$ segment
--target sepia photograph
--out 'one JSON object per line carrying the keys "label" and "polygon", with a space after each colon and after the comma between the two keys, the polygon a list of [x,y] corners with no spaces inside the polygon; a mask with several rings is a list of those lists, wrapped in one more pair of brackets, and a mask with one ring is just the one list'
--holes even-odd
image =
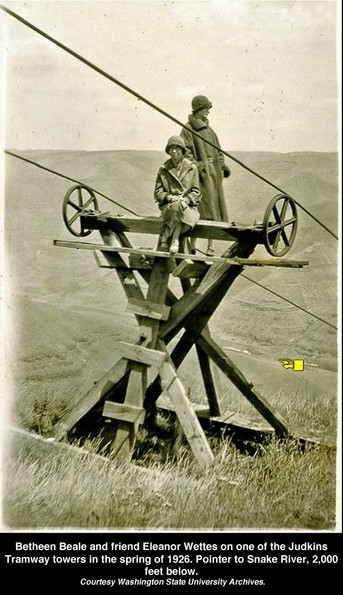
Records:
{"label": "sepia photograph", "polygon": [[[156,539],[200,532],[205,539],[238,540],[242,533],[251,535],[251,547],[243,562],[273,564],[271,558],[260,560],[264,532],[292,536],[286,551],[273,554],[286,572],[295,552],[312,568],[318,557],[307,550],[320,549],[322,566],[338,563],[324,539],[341,532],[340,269],[340,3],[333,0],[36,0],[0,1],[2,218],[1,229],[1,533],[42,536],[51,531],[76,538],[75,532],[102,536],[104,554],[116,556],[103,536],[118,532],[138,543],[132,564],[145,566],[145,578],[135,578],[137,586],[205,586],[204,577],[193,578],[191,562],[201,569],[212,562],[199,555],[189,561],[186,546],[165,552],[164,562],[144,556],[140,533],[152,532]],[[15,573],[26,562],[49,566],[66,544],[24,560],[17,544],[6,551],[7,572]],[[205,585],[233,586],[223,573]],[[300,548],[296,535],[305,533],[307,546]]]}

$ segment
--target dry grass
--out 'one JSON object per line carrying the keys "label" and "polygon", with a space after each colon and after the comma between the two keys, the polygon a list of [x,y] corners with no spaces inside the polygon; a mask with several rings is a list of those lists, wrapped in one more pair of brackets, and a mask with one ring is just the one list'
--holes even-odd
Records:
{"label": "dry grass", "polygon": [[53,455],[39,459],[32,455],[23,459],[9,457],[6,462],[3,510],[5,524],[12,529],[42,528],[113,529],[147,529],[152,530],[169,529],[174,530],[201,529],[205,530],[254,528],[261,529],[305,529],[314,530],[333,529],[335,525],[335,452],[318,447],[301,451],[295,443],[282,444],[272,441],[259,456],[251,457],[241,454],[228,442],[217,443],[214,464],[205,474],[200,472],[195,462],[191,459],[187,447],[179,449],[176,463],[153,463],[147,468],[131,465],[117,466],[113,462],[87,456],[74,457],[67,453],[57,457]]}
{"label": "dry grass", "polygon": [[[14,529],[43,528],[184,530],[189,529],[286,529],[333,530],[335,525],[336,479],[336,450],[318,446],[308,446],[302,449],[296,441],[281,442],[275,439],[255,449],[254,456],[242,453],[230,440],[208,436],[215,458],[213,466],[205,473],[200,470],[181,434],[175,431],[161,441],[144,429],[139,432],[133,464],[118,465],[109,458],[90,456],[87,452],[99,452],[100,439],[83,441],[83,456],[74,456],[69,451],[39,455],[33,451],[29,455],[10,450],[5,462],[3,511],[5,524]],[[49,418],[51,402],[45,398],[39,404],[35,404],[30,419],[31,429],[45,429],[46,436],[51,425]],[[311,407],[308,400],[307,411],[314,425],[323,426],[329,422],[329,403]],[[58,409],[54,406],[54,420]],[[61,403],[60,413],[65,409]]]}

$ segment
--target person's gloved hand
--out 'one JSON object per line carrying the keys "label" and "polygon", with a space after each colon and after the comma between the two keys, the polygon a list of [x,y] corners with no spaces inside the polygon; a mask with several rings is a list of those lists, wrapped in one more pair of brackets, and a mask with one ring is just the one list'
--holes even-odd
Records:
{"label": "person's gloved hand", "polygon": [[228,178],[231,174],[230,168],[225,164],[222,166],[223,176],[224,178]]}

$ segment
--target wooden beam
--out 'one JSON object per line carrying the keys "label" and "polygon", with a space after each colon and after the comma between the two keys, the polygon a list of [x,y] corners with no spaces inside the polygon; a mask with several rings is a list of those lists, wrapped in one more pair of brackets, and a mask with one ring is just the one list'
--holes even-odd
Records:
{"label": "wooden beam", "polygon": [[173,277],[177,277],[181,279],[186,279],[199,278],[204,276],[204,275],[212,265],[212,262],[207,261],[201,262],[197,262],[190,259],[185,259],[173,270],[172,275]]}
{"label": "wooden beam", "polygon": [[166,356],[165,352],[161,352],[153,349],[146,348],[136,344],[131,344],[120,340],[119,345],[119,349],[121,356],[129,360],[135,361],[141,363],[151,366],[160,367],[163,363]]}
{"label": "wooden beam", "polygon": [[[254,243],[246,244],[237,242],[230,247],[225,253],[224,263],[213,265],[209,270],[201,281],[196,281],[184,295],[176,302],[172,308],[168,321],[162,323],[159,335],[164,341],[169,342],[185,324],[186,319],[191,316],[195,319],[199,316],[199,312],[203,313],[207,308],[207,320],[203,315],[204,326],[217,307],[236,277],[241,273],[243,267],[232,267],[228,263],[232,257],[238,254],[248,256],[252,253],[256,246]],[[197,322],[195,327],[198,328]]]}
{"label": "wooden beam", "polygon": [[132,253],[130,254],[129,255],[129,265],[131,269],[139,270],[142,269],[152,269],[154,264],[154,256],[148,257],[145,255]]}
{"label": "wooden beam", "polygon": [[170,399],[173,404],[177,416],[190,446],[196,459],[201,467],[207,469],[213,463],[214,457],[207,440],[204,432],[188,398],[185,390],[181,381],[176,374],[175,369],[170,361],[166,361],[160,370],[160,376],[164,392]]}
{"label": "wooden beam", "polygon": [[288,427],[286,422],[278,412],[274,411],[272,407],[269,403],[247,380],[230,358],[226,354],[207,333],[203,333],[197,340],[197,343],[203,350],[215,363],[219,368],[223,372],[275,430],[278,436],[285,437],[290,435]]}
{"label": "wooden beam", "polygon": [[[155,261],[154,267],[151,272],[147,294],[147,302],[155,304],[165,305],[169,276],[170,273],[168,261],[162,258],[156,258]],[[148,336],[150,331],[150,338],[147,342],[147,346],[153,349],[155,349],[157,339],[161,321],[153,319],[146,318],[141,322],[140,329],[141,335],[145,334]]]}
{"label": "wooden beam", "polygon": [[128,362],[126,359],[120,359],[111,370],[95,383],[93,387],[75,404],[73,409],[69,415],[56,424],[53,434],[56,440],[61,440],[75,425],[83,417],[103,398],[103,390],[106,385],[108,389],[111,383],[112,387],[123,378],[127,370]]}
{"label": "wooden beam", "polygon": [[196,349],[200,368],[203,379],[205,389],[209,406],[210,416],[213,417],[219,416],[221,412],[220,406],[217,395],[210,364],[210,360],[207,354],[203,350],[200,345],[196,344]]}
{"label": "wooden beam", "polygon": [[[144,217],[120,216],[116,217],[108,214],[104,214],[97,217],[96,214],[85,214],[80,217],[81,223],[85,229],[95,229],[102,230],[109,229],[118,234],[123,233],[155,234],[158,235],[161,231],[163,221],[161,217]],[[224,222],[200,220],[188,235],[194,237],[208,239],[234,241],[238,239],[249,240],[254,236],[257,242],[263,243],[262,233],[263,229],[262,224],[254,225],[244,225]]]}
{"label": "wooden beam", "polygon": [[142,317],[146,316],[146,317],[158,320],[167,320],[169,316],[170,311],[170,307],[160,304],[152,303],[145,300],[139,300],[131,298],[128,298],[126,310],[130,311]]}
{"label": "wooden beam", "polygon": [[105,401],[102,415],[119,421],[124,421],[136,424],[141,424],[144,422],[145,412],[144,408],[141,408],[130,405],[117,403],[112,401]]}
{"label": "wooden beam", "polygon": [[[224,263],[237,266],[256,266],[260,267],[265,266],[293,268],[301,268],[309,264],[309,261],[295,261],[278,259],[258,260],[250,260],[246,258],[213,257],[196,255],[184,254],[177,254],[177,259],[181,260],[185,259],[189,260],[190,258],[195,262]],[[167,252],[163,252],[146,248],[132,248],[120,246],[111,246],[89,243],[81,241],[77,241],[53,240],[53,246],[95,251],[99,250],[104,253],[123,253],[141,255],[148,258],[155,257],[174,260],[174,256]],[[118,261],[113,261],[113,268],[118,268],[119,265]]]}
{"label": "wooden beam", "polygon": [[[133,424],[127,421],[119,421],[117,427],[114,432],[114,437],[109,447],[112,454],[118,462],[130,461],[132,456],[135,444],[136,436],[141,418],[139,416]],[[144,397],[147,386],[147,367],[143,364],[133,362],[129,364],[131,369],[125,397],[124,405],[128,407],[132,406],[139,409],[143,409],[143,405]]]}
{"label": "wooden beam", "polygon": [[[145,297],[133,271],[128,268],[121,256],[115,253],[102,250],[102,253],[111,268],[112,264],[116,270],[119,279],[126,295],[127,299],[134,299],[144,301]],[[102,237],[106,245],[102,248],[112,248],[113,234],[107,230],[103,232],[101,232]],[[135,314],[138,325],[141,323],[141,317]],[[121,266],[118,266],[118,258],[121,262]]]}
{"label": "wooden beam", "polygon": [[[169,294],[170,302],[174,302],[168,321],[160,326],[159,337],[168,344],[183,327],[188,328],[171,354],[171,359],[177,370],[195,342],[199,334],[206,325],[208,320],[226,293],[228,288],[236,277],[233,273],[241,273],[236,267],[232,267],[231,276],[227,273],[230,267],[229,265],[214,265],[203,279],[191,285],[188,279],[181,279],[185,293],[178,301],[172,294]],[[158,376],[148,387],[145,400],[146,409],[153,412],[155,403],[161,392],[161,388]],[[249,245],[238,243],[232,246],[225,254],[234,254],[238,253],[248,255],[254,250],[255,244]],[[216,294],[213,288],[217,289]]]}
{"label": "wooden beam", "polygon": [[95,250],[94,253],[94,257],[99,268],[109,268],[113,269],[122,268],[125,264],[123,260],[119,254],[111,253],[111,264],[109,264],[108,260],[101,250]]}
{"label": "wooden beam", "polygon": [[[197,403],[190,402],[191,406],[198,418],[208,420],[210,419],[210,412],[208,406]],[[160,410],[168,412],[175,412],[175,408],[172,402],[165,392],[159,397],[157,405]]]}
{"label": "wooden beam", "polygon": [[[138,350],[131,346],[125,346],[128,356],[143,359],[144,363],[131,362],[131,370],[125,397],[124,405],[142,408],[147,386],[147,358],[155,357],[148,360],[159,367],[162,359],[156,359],[155,347],[159,329],[160,319],[136,315],[139,321],[139,330],[141,339],[144,339],[144,345]],[[154,261],[154,266],[149,276],[149,283],[146,301],[138,285],[138,291],[133,292],[127,291],[128,298],[137,302],[164,306],[166,297],[169,276],[170,260],[156,257]],[[110,449],[118,461],[130,460],[133,452],[138,428],[138,424],[131,424],[126,421],[120,421],[115,432],[115,436],[111,444]],[[124,233],[118,233],[117,236],[124,249],[127,247],[128,241]],[[118,274],[123,285],[123,274],[128,275],[124,278],[129,278],[128,271],[117,269]],[[136,279],[132,272],[130,274]]]}

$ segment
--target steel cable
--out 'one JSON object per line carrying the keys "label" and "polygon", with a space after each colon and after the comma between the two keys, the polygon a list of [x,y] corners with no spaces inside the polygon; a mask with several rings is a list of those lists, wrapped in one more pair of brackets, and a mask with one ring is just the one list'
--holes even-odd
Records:
{"label": "steel cable", "polygon": [[268,288],[247,276],[243,274],[241,274],[241,278],[242,277],[258,286],[263,289],[264,289],[275,296],[285,301],[300,310],[306,313],[312,317],[327,325],[336,330],[338,330],[338,327],[316,315],[310,312],[309,311],[290,300]]}
{"label": "steel cable", "polygon": [[80,181],[67,176],[61,173],[46,167],[34,161],[14,153],[8,150],[5,150],[4,153],[11,156],[33,165],[41,169],[58,176],[81,185],[85,185],[92,190],[101,196],[105,198],[117,206],[118,206],[136,216],[139,217],[140,215],[126,207],[120,203],[111,198],[92,187],[90,185]]}
{"label": "steel cable", "polygon": [[[300,310],[304,312],[314,318],[336,330],[338,330],[338,327],[314,314],[285,297],[270,289],[258,282],[254,280],[242,273],[240,276],[270,293],[295,307]],[[204,255],[206,254],[201,250],[197,249],[197,251]]]}

